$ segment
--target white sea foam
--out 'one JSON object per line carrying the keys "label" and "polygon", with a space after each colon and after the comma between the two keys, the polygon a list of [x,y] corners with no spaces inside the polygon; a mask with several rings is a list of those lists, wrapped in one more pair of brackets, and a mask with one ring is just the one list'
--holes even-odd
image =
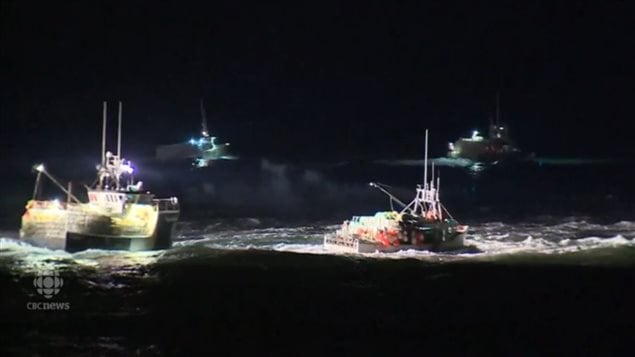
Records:
{"label": "white sea foam", "polygon": [[[517,223],[489,222],[472,226],[472,233],[466,236],[466,246],[476,248],[468,253],[462,252],[448,252],[438,253],[426,251],[409,250],[392,253],[383,253],[379,252],[364,254],[365,257],[390,259],[411,258],[442,260],[470,259],[515,254],[559,254],[599,248],[635,246],[635,223],[625,221],[607,225],[596,224],[575,218],[552,222],[525,222]],[[322,246],[322,238],[325,233],[335,230],[337,226],[318,227],[270,228],[253,230],[210,233],[199,239],[189,240],[179,243],[183,245],[194,245],[198,244],[217,249],[255,249],[318,254],[341,254],[326,251]]]}
{"label": "white sea foam", "polygon": [[[225,250],[256,250],[319,254],[343,255],[325,250],[322,244],[324,235],[337,229],[338,225],[322,225],[310,226],[246,228],[233,227],[225,229],[216,224],[212,227],[203,227],[176,238],[173,249],[155,252],[123,252],[99,250],[89,250],[72,254],[64,251],[39,248],[12,238],[0,238],[0,261],[18,266],[21,271],[39,270],[57,266],[77,266],[87,268],[123,271],[153,264],[167,254],[173,259],[196,256],[198,247]],[[575,216],[562,219],[550,218],[538,221],[509,223],[496,221],[470,225],[470,232],[465,239],[466,246],[473,249],[451,252],[436,252],[408,250],[391,253],[369,253],[362,256],[379,259],[401,259],[412,258],[433,261],[444,261],[490,259],[500,256],[521,255],[552,255],[592,250],[599,248],[635,247],[635,222],[623,221],[605,225],[591,222]]]}
{"label": "white sea foam", "polygon": [[141,252],[111,251],[91,249],[75,253],[70,253],[63,250],[54,250],[34,246],[13,238],[0,238],[0,260],[7,264],[11,264],[10,269],[23,273],[35,273],[54,269],[89,268],[121,271],[154,263],[162,255],[162,251]]}

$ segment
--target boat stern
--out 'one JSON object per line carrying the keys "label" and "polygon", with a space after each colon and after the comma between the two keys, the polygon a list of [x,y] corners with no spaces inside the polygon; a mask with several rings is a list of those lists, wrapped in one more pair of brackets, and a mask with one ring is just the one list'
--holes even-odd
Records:
{"label": "boat stern", "polygon": [[337,234],[326,234],[324,237],[323,245],[326,250],[335,252],[348,253],[360,253],[360,244],[359,239],[341,236]]}

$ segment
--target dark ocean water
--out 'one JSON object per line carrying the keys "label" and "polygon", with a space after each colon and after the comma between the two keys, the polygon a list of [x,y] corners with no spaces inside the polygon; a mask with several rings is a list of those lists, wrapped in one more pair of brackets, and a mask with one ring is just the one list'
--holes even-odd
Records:
{"label": "dark ocean water", "polygon": [[[635,217],[632,163],[625,162],[544,160],[529,164],[496,167],[484,170],[461,167],[461,163],[438,160],[436,170],[441,170],[442,198],[452,213],[470,227],[465,250],[445,253],[407,251],[393,254],[335,255],[322,250],[322,237],[349,216],[387,208],[388,200],[365,185],[370,180],[388,183],[404,201],[412,196],[414,183],[423,175],[417,160],[391,160],[387,162],[357,162],[314,164],[277,164],[263,160],[229,167],[223,172],[193,173],[179,182],[180,171],[157,173],[153,183],[161,190],[179,189],[184,215],[174,247],[165,251],[133,253],[92,250],[72,254],[29,246],[16,240],[20,213],[7,212],[25,203],[7,198],[0,244],[1,321],[3,334],[2,355],[205,355],[294,353],[300,355],[340,355],[344,354],[407,355],[429,353],[530,355],[564,353],[576,355],[629,355],[635,317]],[[49,300],[34,288],[34,277],[55,274],[64,283]],[[16,180],[8,197],[29,196],[33,180],[25,175],[24,182]],[[46,301],[59,310],[32,310]]]}

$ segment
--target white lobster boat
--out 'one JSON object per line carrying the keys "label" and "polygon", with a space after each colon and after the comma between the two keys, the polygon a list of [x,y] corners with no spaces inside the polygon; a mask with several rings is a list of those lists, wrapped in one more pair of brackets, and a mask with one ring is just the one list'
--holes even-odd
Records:
{"label": "white lobster boat", "polygon": [[[464,236],[469,226],[459,224],[451,215],[440,201],[439,193],[440,177],[434,178],[434,164],[432,168],[432,180],[427,183],[427,162],[428,132],[426,131],[425,143],[426,147],[424,175],[424,186],[417,185],[415,198],[407,205],[394,196],[378,183],[370,183],[370,186],[378,189],[389,196],[391,205],[391,210],[378,212],[372,216],[355,216],[350,220],[345,221],[336,232],[325,235],[323,244],[326,250],[353,253],[392,252],[403,250],[449,250],[463,248]],[[403,207],[401,211],[392,210],[393,202],[397,203]]]}

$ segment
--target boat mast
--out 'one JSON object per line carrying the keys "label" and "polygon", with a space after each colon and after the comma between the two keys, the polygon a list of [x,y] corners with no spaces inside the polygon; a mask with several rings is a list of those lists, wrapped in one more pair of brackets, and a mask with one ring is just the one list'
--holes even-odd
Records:
{"label": "boat mast", "polygon": [[420,215],[425,218],[428,218],[428,213],[433,213],[432,218],[430,219],[441,220],[442,216],[440,212],[442,205],[439,198],[440,177],[436,177],[436,188],[435,183],[434,162],[432,162],[432,176],[430,182],[427,181],[428,144],[428,130],[426,130],[425,143],[424,168],[424,182],[423,187],[418,183],[416,190],[416,196],[401,212],[402,214],[408,211],[414,215]]}
{"label": "boat mast", "polygon": [[428,149],[428,129],[426,129],[425,134],[425,145],[424,164],[424,189],[427,188],[427,169]]}
{"label": "boat mast", "polygon": [[500,94],[501,93],[497,92],[496,99],[496,126],[499,127],[500,127],[500,121],[499,117],[500,107]]}
{"label": "boat mast", "polygon": [[209,135],[208,129],[207,126],[207,121],[206,114],[202,98],[200,101],[201,112],[202,118],[202,134],[204,137],[208,137]]}
{"label": "boat mast", "polygon": [[123,102],[119,101],[118,121],[118,134],[117,153],[117,158],[120,159],[121,157],[121,140],[122,120],[122,103]]}
{"label": "boat mast", "polygon": [[[437,184],[436,195],[435,200],[441,205],[439,196],[440,186],[440,174],[438,174],[437,180]],[[441,209],[438,209],[439,220],[442,220],[443,218],[442,211],[444,210],[439,207]]]}
{"label": "boat mast", "polygon": [[105,100],[103,103],[103,117],[102,138],[102,151],[101,149],[102,160],[101,158],[102,167],[105,167],[105,163],[106,157],[105,159],[106,141],[106,131],[107,111],[107,103]]}

